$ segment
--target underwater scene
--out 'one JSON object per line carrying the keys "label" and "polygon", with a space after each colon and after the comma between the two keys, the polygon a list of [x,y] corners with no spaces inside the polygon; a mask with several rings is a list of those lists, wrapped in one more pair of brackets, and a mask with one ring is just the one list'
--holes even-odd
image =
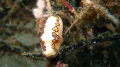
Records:
{"label": "underwater scene", "polygon": [[120,67],[120,0],[0,0],[0,67]]}

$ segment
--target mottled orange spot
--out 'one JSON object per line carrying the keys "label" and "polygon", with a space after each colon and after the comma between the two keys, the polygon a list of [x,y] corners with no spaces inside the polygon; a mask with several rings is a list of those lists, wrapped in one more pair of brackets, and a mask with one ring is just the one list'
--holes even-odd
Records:
{"label": "mottled orange spot", "polygon": [[42,46],[43,49],[46,49],[46,46]]}
{"label": "mottled orange spot", "polygon": [[53,50],[55,48],[55,44],[53,42],[52,46]]}
{"label": "mottled orange spot", "polygon": [[56,39],[53,39],[52,42],[55,43],[56,41]]}
{"label": "mottled orange spot", "polygon": [[42,40],[41,45],[44,45],[45,42],[43,41]]}
{"label": "mottled orange spot", "polygon": [[46,49],[43,49],[43,51],[46,51]]}
{"label": "mottled orange spot", "polygon": [[58,40],[54,39],[51,41],[54,43],[58,43]]}
{"label": "mottled orange spot", "polygon": [[45,28],[45,25],[42,27]]}
{"label": "mottled orange spot", "polygon": [[57,49],[54,49],[55,52],[57,52]]}
{"label": "mottled orange spot", "polygon": [[56,21],[59,22],[59,17],[57,17]]}
{"label": "mottled orange spot", "polygon": [[52,28],[53,31],[58,32],[58,30],[57,26],[56,26]]}
{"label": "mottled orange spot", "polygon": [[42,40],[43,39],[39,38],[39,42],[42,42]]}
{"label": "mottled orange spot", "polygon": [[55,32],[54,33],[53,31],[52,35],[55,39],[57,35]]}
{"label": "mottled orange spot", "polygon": [[56,40],[55,43],[58,43],[58,40]]}
{"label": "mottled orange spot", "polygon": [[43,44],[46,42],[42,41]]}
{"label": "mottled orange spot", "polygon": [[60,38],[58,34],[57,37],[58,40]]}
{"label": "mottled orange spot", "polygon": [[43,27],[41,34],[41,35],[44,34],[44,29]]}
{"label": "mottled orange spot", "polygon": [[60,24],[58,23],[54,23],[58,26],[60,26]]}

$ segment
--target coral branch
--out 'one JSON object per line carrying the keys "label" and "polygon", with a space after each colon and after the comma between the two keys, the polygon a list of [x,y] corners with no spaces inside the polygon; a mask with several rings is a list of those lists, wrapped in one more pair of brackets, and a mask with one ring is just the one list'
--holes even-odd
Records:
{"label": "coral branch", "polygon": [[64,0],[61,0],[67,7],[72,13],[74,12],[72,7]]}
{"label": "coral branch", "polygon": [[66,35],[68,32],[74,25],[78,20],[79,19],[76,19],[67,30],[64,35]]}
{"label": "coral branch", "polygon": [[[114,41],[120,40],[120,34],[116,34],[114,35],[108,36],[104,36],[96,38],[90,40],[90,42],[88,42],[88,40],[81,42],[77,44],[71,46],[63,49],[62,51],[61,49],[61,54],[64,53],[69,52],[69,50],[73,50],[79,47],[83,47],[88,45],[85,44],[89,43],[89,45],[94,44],[100,43],[101,42]],[[111,38],[111,36],[112,36],[112,37]],[[101,45],[102,45],[102,44],[101,43]]]}
{"label": "coral branch", "polygon": [[109,19],[109,20],[113,21],[114,24],[118,27],[119,27],[119,21],[116,17],[115,19],[115,16],[110,13],[106,8],[100,5],[96,4],[95,5],[94,3],[93,8],[96,8],[94,9],[98,11],[102,13],[100,14],[103,15]]}
{"label": "coral branch", "polygon": [[[80,47],[84,47],[88,45],[85,44],[89,43],[87,44],[89,45],[93,44],[93,45],[98,43],[110,41],[116,41],[120,40],[120,34],[113,34],[115,35],[105,36],[104,36],[92,39],[88,42],[89,41],[88,40],[81,42],[80,42],[77,44],[67,47],[63,49],[62,49],[60,54],[68,52],[71,50],[73,50]],[[23,52],[23,53],[20,54],[22,55],[29,58],[38,59],[44,56],[41,54],[36,54]],[[102,44],[101,43],[101,45],[102,45]]]}
{"label": "coral branch", "polygon": [[48,10],[50,15],[52,15],[52,10],[51,5],[49,0],[46,0],[47,4],[47,10]]}

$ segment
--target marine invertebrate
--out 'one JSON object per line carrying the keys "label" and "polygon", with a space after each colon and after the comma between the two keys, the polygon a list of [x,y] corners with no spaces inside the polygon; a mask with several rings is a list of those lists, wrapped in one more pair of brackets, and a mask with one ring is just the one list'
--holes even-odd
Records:
{"label": "marine invertebrate", "polygon": [[[37,7],[32,9],[32,12],[34,16],[37,20],[36,21],[37,25],[37,29],[36,27],[38,34],[41,32],[44,22],[44,17],[49,17],[51,14],[51,7],[49,3],[49,1],[47,1],[47,7],[45,4],[45,0],[39,0],[36,2],[37,6]],[[50,12],[48,13],[46,13],[44,12],[46,7],[48,8],[46,9]]]}
{"label": "marine invertebrate", "polygon": [[47,58],[52,58],[56,57],[57,53],[58,55],[59,49],[63,41],[62,35],[63,27],[62,19],[58,16],[50,16],[47,20],[47,21],[44,26],[42,33],[39,39],[41,44],[42,50],[43,55]]}
{"label": "marine invertebrate", "polygon": [[[119,52],[120,50],[115,48],[115,47],[119,48],[119,44],[117,45],[113,43],[114,44],[110,44],[111,42],[116,42],[120,41],[117,38],[118,37],[117,35],[114,39],[115,36],[111,36],[111,34],[108,34],[108,36],[105,35],[102,35],[100,38],[99,35],[101,35],[100,31],[110,31],[110,29],[107,29],[107,30],[104,28],[101,29],[103,23],[111,23],[111,27],[114,24],[113,21],[112,21],[100,13],[102,13],[102,12],[98,10],[96,10],[92,7],[84,7],[84,5],[79,9],[75,7],[71,4],[73,0],[64,0],[73,7],[78,14],[79,15],[80,11],[82,14],[82,10],[86,10],[86,8],[90,8],[87,12],[83,14],[83,17],[79,20],[80,19],[74,16],[78,16],[72,13],[65,7],[64,7],[66,5],[63,5],[60,7],[56,5],[51,5],[54,10],[54,14],[55,16],[57,12],[61,10],[64,14],[63,15],[59,14],[59,16],[63,19],[64,25],[64,33],[73,22],[74,24],[75,19],[78,19],[78,21],[73,25],[72,26],[68,33],[64,37],[64,41],[63,45],[62,45],[58,55],[53,59],[56,59],[56,61],[61,61],[61,63],[69,64],[69,66],[74,65],[78,65],[72,67],[97,67],[95,66],[93,65],[97,63],[97,65],[98,67],[98,64],[107,65],[107,66],[103,66],[106,67],[109,65],[107,64],[111,64],[108,66],[115,67],[118,62],[119,65],[119,60],[116,58],[120,58],[120,54]],[[15,53],[19,53],[24,52],[22,51],[33,52],[32,57],[33,58],[37,57],[41,57],[39,60],[35,60],[38,61],[44,58],[45,60],[45,57],[42,57],[41,50],[40,45],[37,43],[30,47],[25,47],[24,49],[18,48],[15,49],[14,52],[15,50]],[[113,6],[107,6],[102,4],[104,3],[99,3],[99,1],[103,2],[104,0],[98,0],[97,4],[101,5],[101,6],[106,8],[110,14],[114,16],[114,17],[119,19],[119,16],[116,16],[116,14],[120,15],[120,13],[117,13],[116,9],[115,11],[114,8],[115,8],[118,10],[120,10],[118,5],[116,8],[116,5],[112,7]],[[20,31],[16,33],[21,33],[21,30],[26,30],[23,32],[28,33],[34,33],[33,36],[37,35],[36,34],[36,32],[30,30],[35,29],[33,28],[28,31],[28,29],[23,29],[25,28],[20,27],[22,29],[17,29],[17,31],[20,30]],[[13,51],[11,51],[10,50],[9,48],[13,49],[14,48],[10,47],[9,42],[7,45],[8,47],[7,48],[4,44],[3,46],[5,46],[0,48],[3,48],[0,50],[4,50],[6,53],[6,50],[9,51],[13,53]],[[0,33],[3,33],[3,36],[5,31],[6,33],[6,26],[7,28],[7,30],[11,28],[11,26],[7,25],[6,24],[1,26],[4,26],[2,27],[3,31]],[[26,13],[22,10],[26,10],[24,8],[20,6],[23,9],[18,11],[22,12],[17,14],[21,19],[21,15],[26,15]],[[41,22],[43,21],[43,24],[42,23],[41,26],[43,25],[44,26],[44,22],[47,19],[42,17],[42,18],[37,19],[40,20],[37,22]],[[31,11],[28,18],[27,16],[26,18],[25,16],[25,20],[27,20],[27,18],[31,21],[31,19],[34,20],[34,19],[31,15]],[[33,2],[31,5],[30,3],[31,1],[28,2],[28,0],[27,1],[26,3],[23,4],[29,3],[27,4],[28,8],[30,6],[32,6],[33,9],[33,5],[34,7]],[[87,39],[87,37],[91,38],[92,36],[90,36],[86,35],[88,34],[90,35],[92,33],[94,35],[93,38],[94,39]],[[13,32],[16,31],[14,27],[19,28],[19,25],[18,23],[16,27],[12,26],[13,30]],[[12,36],[11,36],[7,33],[4,34],[8,36],[4,36],[7,37],[14,37]],[[36,53],[36,49],[40,51],[37,53],[41,55],[34,54],[35,51]],[[81,36],[84,36],[84,40],[81,40]],[[79,23],[84,23],[84,25],[79,25]],[[115,1],[113,0],[107,0],[107,4],[108,2],[109,1]],[[97,26],[100,29],[95,30],[96,28]],[[87,27],[91,29],[91,30],[88,29],[87,31],[86,28]],[[79,36],[82,32],[83,34],[84,35]],[[86,66],[84,65],[88,65],[90,63],[92,65]],[[66,13],[66,12],[70,14],[68,16]],[[25,55],[28,57],[29,57],[29,54]],[[66,62],[65,60],[68,60],[69,58],[70,60]],[[67,16],[69,19],[68,18],[66,22],[66,20]],[[52,1],[53,1],[54,4],[54,0],[49,0]],[[94,22],[93,20],[90,20],[94,18]],[[21,22],[24,24],[27,24],[23,22]],[[41,32],[39,33],[42,33],[42,30],[40,30]],[[115,41],[115,39],[118,40],[119,41]],[[79,46],[83,48],[78,48]],[[92,0],[87,0],[90,1],[94,1]],[[21,43],[20,46],[23,46]],[[105,62],[100,62],[100,61],[104,61]],[[114,25],[113,27],[116,29]],[[119,33],[117,32],[115,31],[115,33]],[[50,64],[53,62],[52,60]],[[29,18],[30,16],[31,17],[33,18]],[[21,52],[19,51],[20,50],[22,50]],[[105,52],[101,51],[104,50]],[[95,59],[98,58],[99,56],[99,59]],[[22,4],[20,3],[19,3],[20,5]],[[63,9],[62,9],[63,7],[65,8]],[[44,14],[46,13],[44,12],[43,12]],[[105,38],[104,36],[105,36],[107,37]],[[30,37],[29,40],[31,40]],[[16,49],[19,49],[18,51]],[[42,65],[38,63],[40,65],[40,66]],[[101,24],[96,24],[99,23]],[[78,30],[81,29],[80,31]],[[89,34],[89,32],[90,31],[90,34]],[[36,46],[38,47],[33,47]],[[43,59],[42,62],[44,61]],[[75,63],[70,63],[73,62]],[[113,66],[110,65],[112,65],[113,63]],[[3,1],[5,0],[1,0]],[[51,1],[50,3],[52,3]],[[13,18],[15,18],[14,16]],[[101,18],[102,16],[102,20]],[[105,17],[105,21],[104,19]],[[39,24],[38,26],[40,26]],[[3,27],[5,26],[5,28]],[[96,27],[94,27],[95,25]],[[26,39],[28,39],[27,37]],[[113,39],[113,41],[111,40]],[[26,44],[28,44],[27,42]],[[76,56],[77,54],[78,56]],[[104,56],[104,60],[103,58]],[[57,59],[55,58],[59,58]],[[83,62],[82,60],[83,58]],[[27,61],[29,61],[28,59]],[[117,59],[117,63],[116,61]],[[87,61],[88,63],[86,63]],[[118,65],[117,67],[119,67]],[[25,32],[26,31],[28,32]],[[21,38],[21,35],[20,36]],[[39,41],[39,38],[38,39]],[[108,41],[109,40],[111,41]],[[102,46],[99,46],[100,45]],[[112,48],[114,49],[111,49]],[[24,50],[25,49],[27,50]],[[87,53],[89,54],[86,54]],[[4,54],[3,55],[4,57]],[[78,58],[79,57],[79,60]],[[87,64],[84,64],[85,63]],[[44,21],[43,20],[44,19]]]}
{"label": "marine invertebrate", "polygon": [[[43,52],[42,50],[44,56],[48,58],[55,58],[57,54],[62,55],[65,53],[71,51],[69,50],[74,50],[79,47],[81,46],[82,47],[86,46],[86,44],[91,47],[91,51],[92,49],[91,44],[97,44],[103,42],[111,41],[115,41],[120,39],[119,35],[112,36],[108,36],[104,35],[100,37],[99,38],[100,33],[94,35],[94,31],[96,31],[94,28],[94,27],[98,25],[93,22],[96,22],[97,24],[96,18],[97,20],[99,19],[99,15],[101,15],[103,17],[107,18],[107,19],[112,21],[116,26],[117,27],[111,27],[113,28],[117,28],[119,24],[119,20],[107,10],[107,8],[99,4],[99,1],[93,0],[94,1],[90,0],[81,0],[82,4],[83,3],[82,7],[78,11],[73,8],[67,3],[66,2],[65,0],[61,0],[67,7],[71,12],[71,13],[68,11],[67,10],[65,14],[65,11],[60,11],[63,12],[63,16],[68,16],[71,25],[68,29],[66,26],[66,30],[64,34],[65,36],[69,30],[70,31],[74,26],[74,24],[77,30],[77,33],[76,30],[73,34],[73,31],[69,33],[66,37],[71,33],[70,38],[72,34],[72,36],[74,41],[74,45],[69,46],[62,49],[61,49],[59,53],[55,52],[52,48],[50,48],[50,52],[51,50],[52,52],[51,51],[49,55],[46,50],[47,49],[46,47],[42,46],[42,48]],[[43,54],[35,55],[36,54],[31,55],[28,53],[23,54],[28,57],[41,57],[42,55]],[[51,13],[50,17],[49,16],[46,23],[48,23],[49,18],[54,18],[56,20],[57,20],[57,16],[53,16],[53,14],[51,10],[51,7],[49,11]],[[54,36],[57,37],[56,34],[56,33],[51,32],[50,31],[50,36],[54,37]],[[43,35],[40,38],[40,43],[44,45],[46,43],[42,41],[42,39],[41,39]],[[56,11],[53,11],[55,15],[58,14],[60,15],[62,15],[58,13],[56,8]],[[106,28],[110,28],[106,25],[101,23],[102,24],[98,26],[101,27],[103,26],[101,25],[108,27]],[[43,29],[41,33],[44,34],[44,30],[45,31],[44,27],[47,27],[43,25]],[[56,28],[53,29],[51,29],[56,31],[57,28],[54,26],[52,27],[50,27],[50,29],[54,27]],[[115,29],[109,29],[114,33],[115,31]],[[80,40],[76,45],[76,43],[77,37],[79,41]],[[50,41],[56,43],[57,42],[55,39],[54,41]],[[93,23],[93,27],[90,23],[90,22]],[[83,30],[83,28],[86,28],[86,31]],[[51,2],[47,1],[48,4],[51,4],[49,3]],[[84,25],[81,25],[81,23],[84,23]],[[80,32],[81,29],[84,32]],[[89,37],[92,39],[87,39]],[[82,33],[82,35],[78,34],[81,33]],[[53,36],[51,34],[55,34]],[[50,25],[49,23],[48,27]],[[112,23],[111,26],[113,26]],[[100,30],[97,30],[97,32],[98,31]],[[47,33],[46,36],[47,38]],[[69,42],[71,41],[66,41]],[[94,18],[95,16],[95,20]],[[92,18],[92,22],[91,20]],[[78,37],[82,37],[80,38]],[[83,40],[82,38],[83,37]],[[46,51],[46,54],[45,52]]]}
{"label": "marine invertebrate", "polygon": [[[37,30],[41,32],[41,35],[39,39],[42,49],[42,51],[43,55],[47,58],[52,58],[56,57],[59,51],[59,49],[63,41],[62,34],[63,28],[63,24],[62,20],[59,16],[53,15],[51,13],[51,6],[49,0],[45,0],[47,1],[47,8],[50,10],[48,10],[50,14],[50,18],[49,16],[48,19],[47,19],[45,24],[43,20],[44,15],[43,17],[44,13],[43,13],[45,6],[45,1],[43,0],[38,0],[37,4],[37,8],[35,8],[33,9],[33,13],[35,17],[35,18],[39,19],[37,21],[38,25]],[[44,25],[42,27],[42,31],[40,31],[39,23],[40,24]]]}

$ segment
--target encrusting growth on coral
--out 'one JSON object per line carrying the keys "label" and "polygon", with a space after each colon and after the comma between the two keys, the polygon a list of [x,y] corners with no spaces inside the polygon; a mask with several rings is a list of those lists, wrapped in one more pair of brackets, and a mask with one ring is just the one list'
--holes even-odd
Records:
{"label": "encrusting growth on coral", "polygon": [[[81,1],[83,4],[83,10],[82,10],[78,13],[74,11],[75,17],[79,19],[80,20],[82,20],[85,16],[85,14],[89,14],[89,10],[93,8],[94,10],[106,18],[107,18],[112,21],[113,21],[113,22],[117,27],[118,29],[119,25],[119,20],[113,15],[104,7],[100,5],[97,3],[98,1],[96,3],[96,0],[91,1],[93,0],[81,0]],[[69,6],[71,5],[69,5],[64,1],[66,0],[60,0],[64,2],[63,3],[67,6],[69,10],[73,13],[73,9]],[[70,30],[71,26],[72,26],[77,22],[73,21],[76,22],[72,24],[65,33],[65,34]]]}
{"label": "encrusting growth on coral", "polygon": [[49,0],[46,0],[47,4],[47,8],[49,12],[50,15],[52,15],[52,8]]}
{"label": "encrusting growth on coral", "polygon": [[46,8],[45,1],[43,0],[38,0],[37,4],[36,2],[37,6],[37,7],[33,9],[33,16],[34,14],[35,18],[39,19],[37,18],[40,18],[44,17],[44,12],[45,6]]}
{"label": "encrusting growth on coral", "polygon": [[94,4],[93,7],[94,7],[96,11],[101,12],[101,15],[105,16],[105,18],[107,18],[112,21],[113,21],[116,26],[119,27],[119,21],[116,17],[115,19],[115,16],[111,14],[108,10],[109,9],[107,9],[104,7],[100,5],[96,4]]}

